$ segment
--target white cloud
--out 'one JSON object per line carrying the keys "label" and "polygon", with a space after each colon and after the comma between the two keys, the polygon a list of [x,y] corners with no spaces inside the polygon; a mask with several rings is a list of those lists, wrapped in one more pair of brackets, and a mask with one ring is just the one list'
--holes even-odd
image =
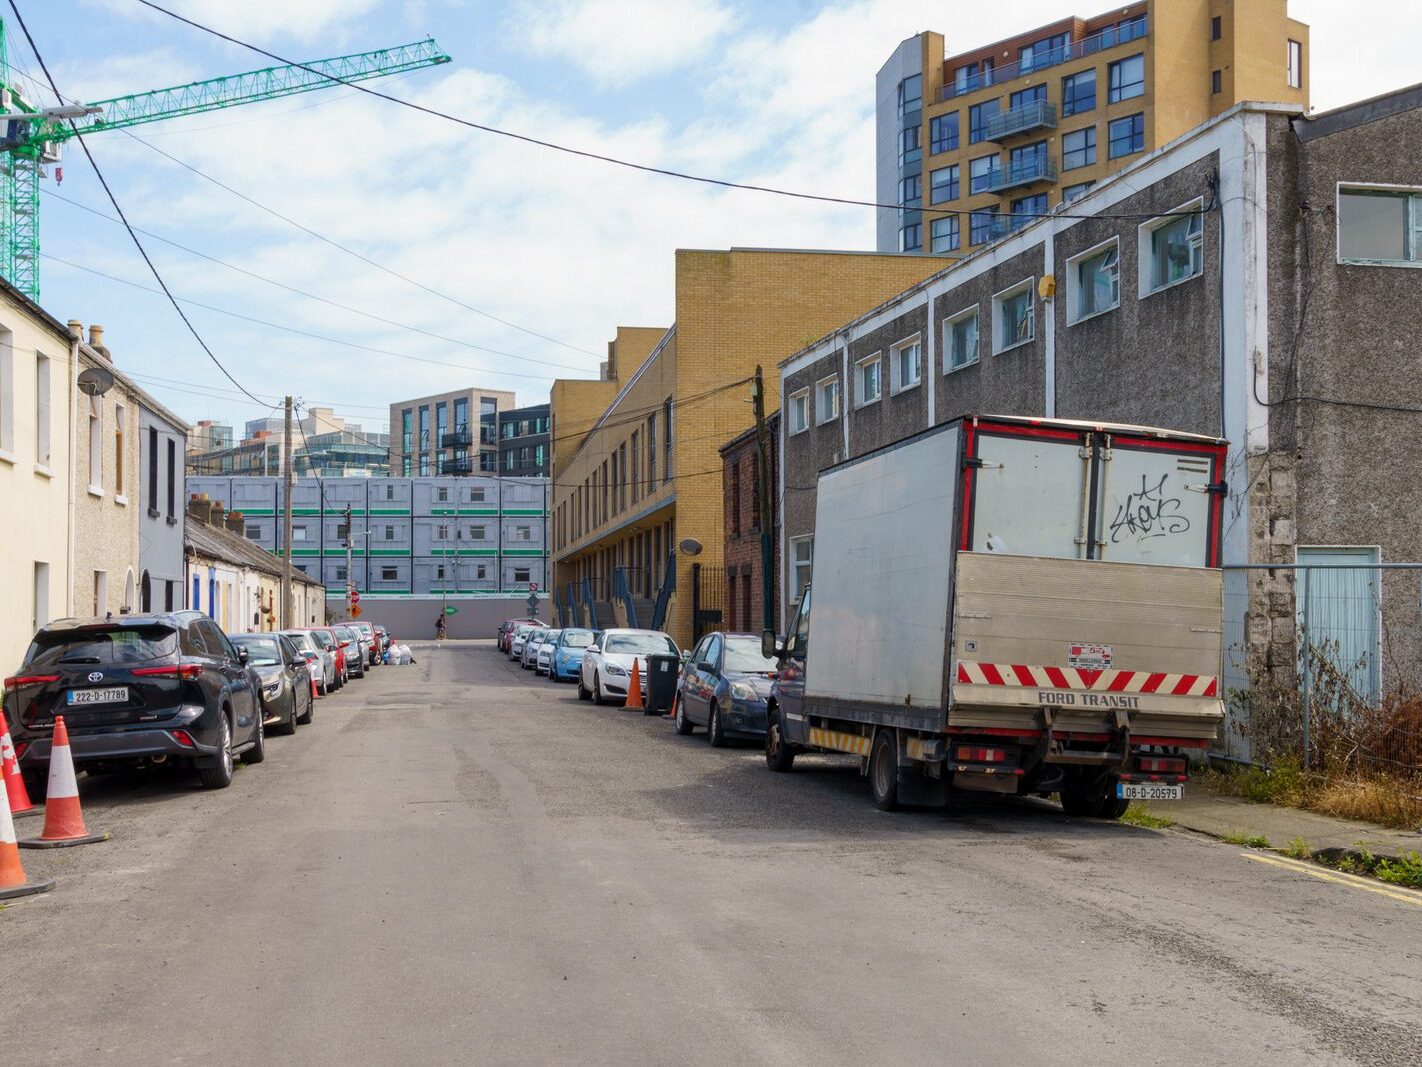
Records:
{"label": "white cloud", "polygon": [[537,2],[524,1],[508,16],[508,27],[532,54],[567,60],[603,85],[622,86],[648,76],[666,73],[698,60],[733,29],[736,19],[731,9],[716,0],[564,0]]}
{"label": "white cloud", "polygon": [[[163,5],[178,14],[219,31],[260,44],[276,39],[312,40],[334,29],[352,25],[354,20],[374,9],[380,0],[225,0],[167,0]],[[180,25],[164,15],[141,7],[130,0],[90,0],[127,18],[145,17],[150,21],[160,20],[170,25]]]}

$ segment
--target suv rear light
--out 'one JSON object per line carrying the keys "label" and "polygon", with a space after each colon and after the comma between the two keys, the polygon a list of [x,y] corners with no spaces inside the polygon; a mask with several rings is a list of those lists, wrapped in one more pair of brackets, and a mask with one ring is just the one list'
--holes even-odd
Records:
{"label": "suv rear light", "polygon": [[3,685],[4,691],[15,690],[26,687],[60,681],[60,675],[33,675],[31,676],[14,676],[4,679]]}
{"label": "suv rear light", "polygon": [[1004,762],[1006,758],[1006,753],[1003,749],[983,747],[960,746],[956,751],[956,757],[959,762],[986,763]]}
{"label": "suv rear light", "polygon": [[1138,760],[1139,770],[1146,773],[1169,774],[1182,774],[1186,772],[1187,762],[1184,758],[1174,757],[1167,758],[1163,757],[1141,756]]}
{"label": "suv rear light", "polygon": [[14,751],[14,757],[16,761],[20,760],[30,746],[30,742],[18,742],[13,745]]}
{"label": "suv rear light", "polygon": [[191,735],[185,730],[180,729],[171,731],[171,735],[181,746],[189,748],[195,747],[195,742]]}
{"label": "suv rear light", "polygon": [[136,676],[165,677],[175,677],[185,680],[194,680],[200,678],[203,672],[203,667],[198,664],[183,664],[138,668],[132,669],[130,673]]}

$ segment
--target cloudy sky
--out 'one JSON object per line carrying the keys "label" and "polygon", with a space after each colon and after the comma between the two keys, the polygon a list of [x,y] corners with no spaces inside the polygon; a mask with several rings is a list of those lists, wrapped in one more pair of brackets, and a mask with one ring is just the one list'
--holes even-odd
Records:
{"label": "cloudy sky", "polygon": [[[553,377],[591,377],[616,324],[668,325],[672,311],[672,254],[677,247],[872,248],[872,210],[823,206],[641,174],[467,129],[341,88],[144,127],[94,136],[89,142],[132,222],[154,235],[146,245],[176,295],[211,307],[187,306],[197,328],[244,386],[276,403],[285,391],[383,430],[388,400],[475,383],[516,390],[522,403],[541,402]],[[1061,16],[1061,2],[1010,0],[992,5],[913,0],[528,0],[170,0],[170,6],[199,21],[300,61],[436,37],[452,64],[370,84],[471,120],[657,166],[865,200],[873,196],[873,74],[898,41],[924,28],[945,32],[951,51],[974,47]],[[42,302],[57,318],[103,323],[118,363],[182,415],[241,422],[264,411],[233,393],[162,300],[105,199],[76,146],[70,146],[60,185],[44,183]],[[262,58],[148,11],[133,0],[18,0],[64,95],[93,100],[266,66]],[[1422,6],[1407,0],[1368,0],[1369,19],[1336,0],[1291,0],[1290,13],[1312,24],[1314,105],[1322,110],[1417,81],[1415,42],[1422,38]],[[19,33],[7,32],[15,80],[40,74]],[[203,175],[406,278],[401,280],[219,187]]]}

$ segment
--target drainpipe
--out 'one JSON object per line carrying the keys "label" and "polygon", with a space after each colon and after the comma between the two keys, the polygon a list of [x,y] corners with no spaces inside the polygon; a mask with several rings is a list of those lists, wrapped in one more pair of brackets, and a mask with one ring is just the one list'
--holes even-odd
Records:
{"label": "drainpipe", "polygon": [[70,319],[68,323],[70,346],[68,385],[69,426],[67,431],[68,465],[67,529],[66,536],[67,550],[66,615],[72,618],[75,614],[75,590],[77,578],[75,573],[76,553],[77,500],[76,496],[78,403],[77,379],[83,330],[82,324],[78,320]]}

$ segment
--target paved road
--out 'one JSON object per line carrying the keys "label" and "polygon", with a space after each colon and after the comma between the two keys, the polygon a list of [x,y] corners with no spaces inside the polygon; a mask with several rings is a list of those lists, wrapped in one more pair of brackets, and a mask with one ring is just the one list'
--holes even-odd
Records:
{"label": "paved road", "polygon": [[665,721],[593,706],[508,664],[485,642],[421,649],[417,667],[384,669],[319,704],[315,723],[292,738],[271,738],[267,763],[243,770],[228,791],[202,794],[177,775],[84,780],[89,825],[115,832],[108,844],[25,857],[31,874],[61,878],[57,891],[0,912],[0,1062],[40,1064],[103,1056],[106,1062],[315,1063],[855,1063],[1181,1063],[1422,1063],[1422,906],[1255,861],[1233,847],[1187,835],[1069,819],[1044,804],[981,804],[954,815],[877,813],[852,763],[806,759],[790,777],[768,774],[755,748],[711,749],[700,735],[678,739]]}

